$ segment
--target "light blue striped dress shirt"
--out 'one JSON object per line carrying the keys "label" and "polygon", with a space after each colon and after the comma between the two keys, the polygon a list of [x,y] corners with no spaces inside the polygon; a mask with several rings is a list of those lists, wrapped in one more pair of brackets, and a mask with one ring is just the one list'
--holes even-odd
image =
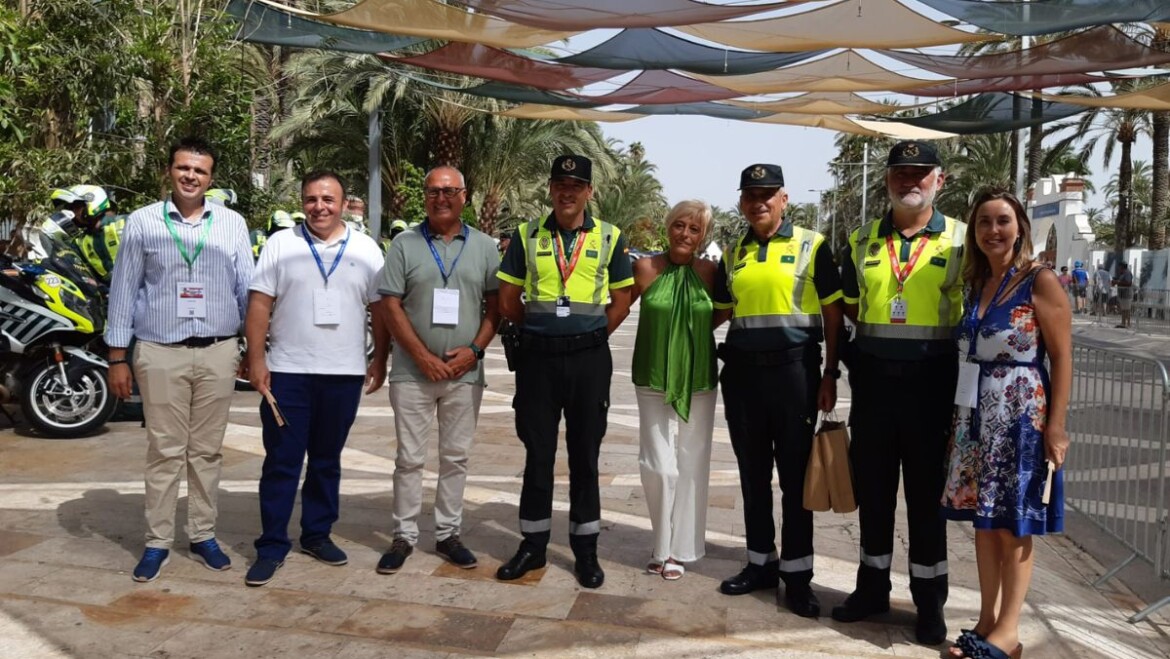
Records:
{"label": "light blue striped dress shirt", "polygon": [[[132,338],[157,343],[176,343],[191,337],[231,336],[239,333],[245,314],[249,286],[254,266],[246,224],[242,216],[222,206],[205,202],[203,217],[197,224],[187,224],[169,200],[165,206],[189,254],[193,256],[207,221],[212,222],[205,246],[190,270],[163,219],[164,201],[135,210],[128,218],[111,281],[106,341],[111,347],[126,348]],[[197,282],[206,285],[206,318],[179,318],[178,313],[177,288],[178,282]]]}

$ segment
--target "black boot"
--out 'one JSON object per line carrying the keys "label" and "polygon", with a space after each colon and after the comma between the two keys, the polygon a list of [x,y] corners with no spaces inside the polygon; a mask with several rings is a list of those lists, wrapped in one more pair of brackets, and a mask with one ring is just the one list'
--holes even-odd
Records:
{"label": "black boot", "polygon": [[592,589],[599,588],[604,582],[604,573],[599,563],[595,553],[590,552],[577,556],[574,566],[574,571],[579,584],[583,587]]}
{"label": "black boot", "polygon": [[918,615],[915,627],[916,640],[922,645],[939,645],[947,639],[947,630],[943,609],[949,593],[948,575],[944,574],[933,578],[911,578],[910,587],[912,598],[917,608]]}
{"label": "black boot", "polygon": [[544,567],[547,563],[544,549],[535,547],[526,542],[522,542],[516,554],[506,563],[500,566],[496,574],[498,580],[514,580],[524,576],[527,572]]}
{"label": "black boot", "polygon": [[779,581],[779,561],[773,561],[763,565],[747,564],[741,572],[724,580],[720,586],[720,591],[727,595],[744,595],[762,589],[777,588]]}
{"label": "black boot", "polygon": [[800,583],[786,584],[782,601],[777,592],[781,604],[798,616],[809,618],[817,618],[821,612],[819,602],[811,588],[810,583]]}

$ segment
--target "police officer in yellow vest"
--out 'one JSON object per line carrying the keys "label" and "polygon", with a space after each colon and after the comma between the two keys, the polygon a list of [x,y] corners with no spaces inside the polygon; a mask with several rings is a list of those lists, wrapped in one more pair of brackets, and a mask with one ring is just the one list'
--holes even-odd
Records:
{"label": "police officer in yellow vest", "polygon": [[861,555],[855,591],[831,613],[837,621],[853,622],[888,610],[896,501],[901,469],[909,530],[910,591],[917,609],[916,638],[921,643],[934,646],[947,638],[943,607],[949,594],[945,526],[938,507],[945,479],[944,462],[952,415],[958,363],[953,333],[962,313],[962,282],[960,276],[965,224],[934,210],[934,201],[945,180],[938,152],[929,143],[913,141],[896,143],[888,156],[886,182],[892,209],[884,218],[866,223],[851,235],[843,260],[842,276],[847,314],[856,324],[856,337],[847,361],[852,391],[851,426],[853,435],[850,453],[860,511]]}
{"label": "police officer in yellow vest", "polygon": [[515,424],[518,436],[527,451],[519,511],[522,542],[515,556],[497,570],[497,578],[510,581],[545,565],[551,524],[555,458],[560,418],[564,412],[570,479],[569,541],[576,559],[574,570],[578,581],[585,588],[601,587],[605,577],[595,555],[601,520],[598,475],[599,448],[606,429],[612,362],[607,338],[629,314],[634,280],[625,242],[618,228],[591,216],[586,206],[593,193],[590,159],[569,155],[554,159],[548,187],[554,211],[543,221],[524,222],[516,231],[500,266],[499,311],[522,330],[516,364]]}
{"label": "police officer in yellow vest", "polygon": [[120,244],[121,236],[125,226],[126,216],[107,216],[110,206],[109,197],[103,188],[93,185],[77,185],[67,188],[54,190],[50,196],[55,207],[63,207],[73,212],[75,225],[78,231],[71,239],[84,260],[102,282],[108,282]]}
{"label": "police officer in yellow vest", "polygon": [[[799,616],[818,617],[821,608],[810,586],[813,573],[813,516],[803,505],[804,477],[811,449],[818,409],[829,412],[835,405],[838,371],[837,342],[843,322],[841,279],[829,245],[821,234],[786,221],[783,216],[788,199],[780,166],[759,163],[744,169],[740,178],[740,210],[751,226],[735,243],[727,246],[719,267],[714,298],[716,327],[731,315],[731,326],[717,353],[724,363],[720,379],[729,434],[738,464],[744,504],[748,563],[740,573],[721,582],[720,591],[733,596],[765,588],[776,588],[781,578],[786,586],[780,602]],[[772,482],[773,464],[777,467],[782,495],[781,551],[776,553]],[[824,373],[821,369],[821,341],[826,344]]]}

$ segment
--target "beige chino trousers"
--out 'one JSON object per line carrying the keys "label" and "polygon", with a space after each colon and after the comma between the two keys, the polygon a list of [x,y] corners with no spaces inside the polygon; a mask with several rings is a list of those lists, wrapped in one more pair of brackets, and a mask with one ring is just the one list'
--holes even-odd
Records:
{"label": "beige chino trousers", "polygon": [[174,544],[176,509],[180,480],[186,469],[188,488],[187,536],[193,544],[215,537],[218,487],[222,460],[221,449],[229,415],[239,357],[237,342],[228,340],[203,348],[176,347],[140,341],[135,349],[134,370],[143,401],[148,443],[146,456],[145,489],[146,547],[169,549]]}
{"label": "beige chino trousers", "polygon": [[419,535],[417,519],[421,511],[422,499],[422,476],[433,419],[438,418],[438,448],[439,466],[434,509],[435,526],[434,537],[437,542],[460,533],[468,458],[473,443],[484,387],[480,385],[447,381],[433,382],[390,382],[389,396],[394,412],[397,441],[397,450],[393,480],[393,535],[415,545]]}

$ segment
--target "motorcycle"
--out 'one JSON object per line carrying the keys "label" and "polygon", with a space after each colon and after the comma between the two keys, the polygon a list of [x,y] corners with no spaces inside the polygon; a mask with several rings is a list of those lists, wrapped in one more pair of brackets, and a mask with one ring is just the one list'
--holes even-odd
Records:
{"label": "motorcycle", "polygon": [[104,321],[103,304],[96,281],[78,270],[63,242],[49,238],[41,242],[45,251],[37,264],[0,255],[0,404],[18,400],[26,419],[38,432],[51,437],[70,438],[91,434],[107,422],[118,402],[108,387],[106,360],[89,348],[100,345]]}

